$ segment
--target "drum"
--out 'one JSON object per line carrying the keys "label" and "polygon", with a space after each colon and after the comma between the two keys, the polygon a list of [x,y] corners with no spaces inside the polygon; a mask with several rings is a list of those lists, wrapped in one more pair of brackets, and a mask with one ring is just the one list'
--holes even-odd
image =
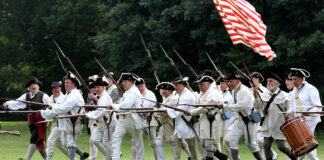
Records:
{"label": "drum", "polygon": [[312,135],[307,127],[304,122],[304,118],[302,116],[298,116],[290,119],[281,126],[280,129],[282,131],[286,138],[292,150],[294,155],[298,157],[306,154],[318,147],[318,143],[315,138],[314,135]]}

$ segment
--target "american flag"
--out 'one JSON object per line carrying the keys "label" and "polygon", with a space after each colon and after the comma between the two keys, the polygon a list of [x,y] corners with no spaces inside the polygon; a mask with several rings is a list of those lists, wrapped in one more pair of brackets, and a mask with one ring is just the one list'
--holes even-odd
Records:
{"label": "american flag", "polygon": [[272,50],[265,40],[265,36],[267,28],[265,24],[262,22],[261,17],[255,10],[253,6],[247,2],[243,0],[213,0],[214,3],[218,11],[228,33],[234,45],[241,43],[249,47],[253,48],[253,50],[261,55],[266,57],[269,61],[273,59],[276,55]]}

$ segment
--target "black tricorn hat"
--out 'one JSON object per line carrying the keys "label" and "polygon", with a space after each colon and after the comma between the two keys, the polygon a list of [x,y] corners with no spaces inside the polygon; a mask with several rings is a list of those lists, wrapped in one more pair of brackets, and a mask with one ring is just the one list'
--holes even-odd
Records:
{"label": "black tricorn hat", "polygon": [[66,79],[70,79],[77,87],[80,86],[81,86],[81,82],[79,80],[73,73],[69,71],[68,75],[63,78],[64,82]]}
{"label": "black tricorn hat", "polygon": [[210,76],[203,74],[202,74],[198,76],[198,80],[196,81],[195,82],[195,83],[206,82],[210,82],[210,83],[214,82],[214,79]]}
{"label": "black tricorn hat", "polygon": [[271,72],[266,75],[267,79],[270,78],[277,80],[280,84],[283,84],[284,82],[278,75],[272,72]]}
{"label": "black tricorn hat", "polygon": [[113,72],[109,72],[103,75],[108,79],[109,78],[114,78],[115,80],[114,73]]}
{"label": "black tricorn hat", "polygon": [[146,83],[145,82],[143,78],[139,78],[139,79],[135,81],[135,85],[138,85]]}
{"label": "black tricorn hat", "polygon": [[235,73],[231,73],[226,76],[226,80],[230,80],[235,79],[241,80],[243,78],[241,76]]}
{"label": "black tricorn hat", "polygon": [[175,78],[175,80],[173,82],[173,84],[177,83],[182,84],[186,86],[190,85],[189,84],[188,79],[189,81],[189,77],[182,77],[184,78],[180,77],[179,77]]}
{"label": "black tricorn hat", "polygon": [[121,81],[126,80],[135,81],[139,79],[139,76],[135,75],[137,74],[131,73],[122,73],[118,81],[118,83]]}
{"label": "black tricorn hat", "polygon": [[93,76],[89,76],[88,80],[89,78],[89,86],[90,88],[94,88],[94,83],[97,79],[99,76],[97,75],[91,75]]}
{"label": "black tricorn hat", "polygon": [[207,69],[203,71],[203,74],[209,76],[213,78],[214,76],[213,72],[211,70]]}
{"label": "black tricorn hat", "polygon": [[108,81],[105,76],[101,77],[100,77],[96,79],[96,81],[92,84],[95,86],[108,86]]}
{"label": "black tricorn hat", "polygon": [[62,82],[60,81],[55,81],[51,83],[50,88],[51,89],[55,88],[56,87],[62,87]]}
{"label": "black tricorn hat", "polygon": [[28,87],[33,84],[38,84],[36,85],[42,86],[42,82],[37,79],[38,78],[34,78],[32,79],[31,79],[25,82],[26,83],[22,86],[25,88],[29,88]]}
{"label": "black tricorn hat", "polygon": [[259,78],[259,81],[262,82],[264,81],[264,78],[261,73],[257,72],[252,72],[251,75],[251,77]]}
{"label": "black tricorn hat", "polygon": [[289,77],[291,78],[293,76],[303,77],[307,78],[310,77],[310,73],[306,70],[301,68],[290,68],[290,72],[291,71],[288,76]]}
{"label": "black tricorn hat", "polygon": [[169,82],[162,82],[160,83],[156,86],[156,90],[160,89],[171,90],[173,90],[171,91],[175,90],[175,88],[173,84]]}
{"label": "black tricorn hat", "polygon": [[216,80],[216,84],[218,84],[218,86],[221,82],[225,82],[225,78],[222,78],[221,76],[217,78],[219,79]]}

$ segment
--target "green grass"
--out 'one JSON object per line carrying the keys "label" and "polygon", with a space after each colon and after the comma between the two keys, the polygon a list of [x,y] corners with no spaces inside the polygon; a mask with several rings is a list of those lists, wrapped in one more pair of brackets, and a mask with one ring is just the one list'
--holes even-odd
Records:
{"label": "green grass", "polygon": [[[27,148],[29,144],[29,139],[30,135],[29,130],[27,126],[27,122],[2,122],[2,130],[8,130],[6,131],[15,130],[19,130],[22,136],[4,135],[0,135],[0,160],[15,160],[19,158],[25,158],[27,152]],[[129,160],[131,156],[131,135],[126,135],[123,140],[122,146],[122,150],[123,154],[122,160]],[[89,136],[86,132],[85,127],[82,135],[78,138],[77,145],[84,151],[89,152]],[[240,145],[240,151],[239,155],[242,160],[247,160],[254,159],[253,156],[243,142],[243,136]],[[147,139],[147,135],[143,136],[145,148],[145,160],[154,160],[153,154]],[[53,159],[56,160],[61,160],[68,158],[56,148]],[[167,159],[172,159],[172,153],[169,146],[166,145],[164,146]],[[273,148],[279,155],[279,160],[285,160],[285,155],[278,150],[276,145],[274,142]],[[317,150],[320,159],[324,159],[324,152],[321,152],[324,148],[320,145]],[[316,134],[316,138],[320,144],[324,143],[324,138],[321,134]],[[42,160],[41,156],[36,151],[33,157],[33,160]],[[103,159],[103,155],[98,151],[98,160]],[[186,155],[183,151],[181,155],[183,160],[187,159]],[[49,134],[49,132],[46,133]]]}

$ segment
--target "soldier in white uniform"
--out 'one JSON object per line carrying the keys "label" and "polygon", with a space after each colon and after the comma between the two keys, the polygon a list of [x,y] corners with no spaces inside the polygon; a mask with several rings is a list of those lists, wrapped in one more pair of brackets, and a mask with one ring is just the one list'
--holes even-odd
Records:
{"label": "soldier in white uniform", "polygon": [[229,75],[228,74],[227,78],[234,100],[234,104],[223,104],[225,105],[220,104],[219,106],[222,110],[223,107],[226,111],[236,112],[240,115],[235,120],[231,136],[230,144],[231,152],[233,160],[238,160],[239,141],[242,135],[244,134],[246,146],[250,149],[254,156],[258,160],[263,160],[262,156],[259,150],[256,139],[256,124],[250,121],[248,117],[251,113],[253,106],[254,98],[248,87],[247,87],[241,83],[240,78],[237,74],[233,73]]}
{"label": "soldier in white uniform", "polygon": [[[97,110],[91,111],[87,113],[86,112],[86,117],[92,120],[96,120],[96,123],[93,123],[93,127],[92,134],[93,136],[91,140],[96,146],[104,155],[105,156],[105,160],[111,160],[112,158],[112,149],[111,145],[112,139],[112,134],[114,131],[115,126],[117,122],[115,114],[112,112],[102,108],[98,108]],[[112,105],[112,101],[110,97],[107,93],[104,87],[108,85],[108,82],[105,76],[96,79],[94,83],[96,93],[99,97],[97,103],[98,106],[107,106]]]}
{"label": "soldier in white uniform", "polygon": [[[184,138],[188,144],[191,155],[191,159],[193,160],[197,160],[196,143],[197,132],[194,128],[194,122],[191,121],[193,121],[192,116],[187,116],[182,112],[177,111],[167,108],[167,112],[170,117],[175,119],[175,128],[174,135],[178,137],[179,138]],[[193,107],[188,105],[191,105],[196,104],[196,100],[194,94],[185,87],[189,85],[189,84],[186,79],[184,79],[180,77],[179,77],[175,79],[173,83],[175,87],[176,92],[179,94],[178,104],[178,108],[184,110],[190,111],[196,108]]]}
{"label": "soldier in white uniform", "polygon": [[[303,69],[295,68],[291,68],[291,73],[288,75],[291,77],[295,87],[293,89],[291,93],[292,98],[291,99],[291,103],[292,111],[312,111],[314,112],[323,110],[321,108],[315,106],[320,106],[322,105],[320,100],[319,93],[317,89],[317,88],[310,84],[305,80],[306,78],[310,77],[310,73],[307,71]],[[318,123],[322,121],[319,114],[304,114],[305,122],[306,125],[312,134],[314,134],[314,132]],[[317,160],[319,159],[317,155],[316,150],[314,150],[310,152],[306,155],[312,160]],[[297,158],[299,159],[305,159],[305,156],[301,157]]]}
{"label": "soldier in white uniform", "polygon": [[[46,160],[51,160],[54,152],[54,145],[56,145],[64,154],[68,156],[68,154],[66,146],[63,145],[62,138],[63,135],[62,134],[63,130],[59,130],[58,123],[59,120],[60,122],[60,119],[53,118],[51,122],[51,127],[50,131],[51,131],[47,141],[47,145],[46,152],[47,155]],[[51,91],[53,94],[54,95],[50,96],[50,100],[49,104],[53,106],[55,104],[60,104],[64,102],[65,96],[61,91],[62,83],[61,81],[57,82],[52,82],[50,87]]]}
{"label": "soldier in white uniform", "polygon": [[[173,160],[180,160],[181,156],[181,152],[180,148],[183,148],[182,145],[187,148],[188,152],[190,153],[190,152],[186,143],[182,144],[182,139],[180,139],[176,136],[173,135],[174,131],[174,128],[173,119],[166,114],[162,113],[159,117],[159,120],[161,124],[156,141],[158,154],[160,159],[162,160],[166,160],[166,159],[163,147],[164,144],[167,143],[170,145],[173,155]],[[163,100],[162,104],[164,104],[170,106],[176,107],[178,100],[178,96],[172,93],[175,89],[174,85],[172,83],[168,82],[162,82],[156,86],[156,90],[159,90],[163,98]],[[162,105],[160,109],[167,109]]]}
{"label": "soldier in white uniform", "polygon": [[[138,114],[134,113],[129,113],[127,114],[119,114],[119,119],[116,126],[115,131],[113,134],[112,149],[113,147],[113,155],[112,160],[119,160],[121,153],[121,145],[123,136],[128,132],[131,134],[134,139],[135,144],[137,153],[136,153],[138,160],[144,160],[144,146],[141,131],[145,126],[145,120],[141,118]],[[110,109],[114,109],[118,110],[122,108],[142,108],[142,96],[138,88],[134,85],[135,81],[139,79],[139,77],[132,73],[123,73],[118,81],[122,81],[123,86],[126,91],[123,95],[121,102],[118,104],[114,104],[108,108]]]}
{"label": "soldier in white uniform", "polygon": [[289,158],[294,160],[296,158],[291,151],[289,146],[287,145],[285,135],[280,131],[280,127],[285,121],[285,115],[279,112],[290,112],[290,99],[289,94],[283,91],[279,87],[281,83],[283,83],[281,79],[277,75],[273,73],[269,73],[267,77],[267,86],[268,90],[264,91],[262,99],[265,106],[261,103],[261,99],[257,95],[255,90],[254,93],[254,97],[256,98],[254,102],[254,108],[261,111],[264,116],[261,121],[260,126],[261,126],[260,133],[264,139],[264,143],[263,145],[266,158],[272,160],[274,155],[271,147],[273,140],[275,139],[279,150],[286,154]]}
{"label": "soldier in white uniform", "polygon": [[[94,120],[88,119],[87,130],[88,128],[88,133],[90,133],[90,155],[89,159],[91,160],[95,160],[97,157],[97,150],[98,150],[96,146],[93,142],[92,140],[94,136],[94,134],[92,134],[95,126],[93,125],[97,122]],[[89,79],[89,84],[90,92],[93,94],[88,94],[87,100],[87,104],[90,105],[95,105],[95,101],[97,101],[97,97],[96,96],[92,96],[96,94],[94,83],[97,79],[100,76],[96,75],[91,75],[93,76],[89,76],[88,81]],[[86,112],[87,112],[92,109],[90,108],[86,108]],[[92,98],[94,99],[90,99],[90,95]]]}
{"label": "soldier in white uniform", "polygon": [[[232,160],[230,145],[230,139],[231,133],[233,126],[235,118],[235,114],[234,111],[231,115],[232,117],[226,120],[222,130],[223,144],[223,146],[226,151],[228,158],[228,159]],[[227,104],[234,103],[234,101],[228,86],[226,83],[224,78],[219,77],[217,80],[217,84],[218,84],[222,92],[221,91],[224,101],[224,103]]]}
{"label": "soldier in white uniform", "polygon": [[[265,81],[264,80],[264,78],[261,73],[257,72],[252,72],[251,74],[252,82],[253,82],[255,86],[257,86],[260,91],[259,94],[261,97],[262,100],[268,96],[268,90],[267,88],[263,86],[261,82]],[[264,159],[265,152],[264,154],[264,152],[263,147],[264,149],[264,139],[261,133],[261,128],[260,123],[257,123],[257,142],[259,146],[260,151]],[[271,149],[273,153],[273,159],[276,160],[277,158],[277,153],[272,149]],[[253,94],[253,86],[250,81],[251,88],[250,89],[250,90]],[[263,116],[264,118],[263,112],[260,112],[262,118]]]}
{"label": "soldier in white uniform", "polygon": [[[72,72],[68,72],[70,73],[68,75],[64,77],[65,86],[65,90],[67,91],[65,99],[62,104],[54,104],[53,106],[49,106],[47,110],[43,110],[39,111],[42,117],[49,119],[62,115],[69,115],[82,114],[84,113],[84,109],[80,107],[80,106],[84,105],[84,101],[82,96],[79,90],[77,90],[77,86],[81,86],[80,82]],[[76,141],[78,137],[81,133],[83,126],[81,123],[81,118],[79,117],[77,118],[73,118],[67,119],[60,121],[59,126],[60,126],[65,129],[64,130],[64,135],[63,140],[66,145],[67,145],[68,153],[70,160],[74,160],[75,155],[76,151]]]}
{"label": "soldier in white uniform", "polygon": [[[214,142],[217,137],[217,132],[212,130],[222,130],[217,125],[215,119],[221,119],[221,117],[219,109],[214,107],[208,107],[199,107],[193,110],[186,112],[186,115],[197,116],[199,115],[199,136],[201,145],[203,148],[206,155],[205,160],[213,160],[215,155],[219,160],[226,160],[227,156],[223,154],[214,146]],[[200,75],[198,80],[195,82],[199,83],[199,87],[201,92],[198,100],[198,104],[208,105],[223,104],[223,98],[221,94],[214,89],[213,89],[211,85],[214,81],[212,77],[204,75]]]}
{"label": "soldier in white uniform", "polygon": [[[27,118],[28,118],[28,126],[30,130],[31,133],[30,142],[27,155],[25,160],[30,160],[37,148],[39,151],[44,160],[46,157],[45,145],[44,143],[46,136],[46,127],[45,123],[36,123],[44,120],[40,115],[36,114],[29,114]],[[37,102],[40,103],[49,104],[49,96],[45,93],[39,90],[39,88],[42,84],[43,83],[36,78],[34,78],[29,80],[25,83],[23,87],[28,89],[29,92],[24,94],[18,98],[18,100],[27,101]],[[7,108],[11,110],[16,110],[23,109],[27,108],[29,110],[36,110],[41,109],[41,107],[33,105],[27,105],[24,103],[17,101],[8,101],[3,104],[3,106],[5,109]]]}
{"label": "soldier in white uniform", "polygon": [[[158,159],[158,154],[156,144],[156,132],[158,125],[158,123],[156,119],[156,116],[153,112],[150,116],[148,112],[146,115],[145,113],[146,125],[147,127],[143,131],[148,135],[148,139],[151,147],[153,151],[154,156],[156,160]],[[155,95],[151,90],[147,89],[145,82],[143,78],[140,78],[139,80],[135,82],[136,87],[138,88],[141,93],[143,97],[143,98],[148,99],[153,101],[157,101]],[[155,107],[155,103],[148,101],[147,101],[143,99],[142,102],[143,109],[144,108],[151,108]],[[131,146],[135,148],[135,146],[133,145]]]}

